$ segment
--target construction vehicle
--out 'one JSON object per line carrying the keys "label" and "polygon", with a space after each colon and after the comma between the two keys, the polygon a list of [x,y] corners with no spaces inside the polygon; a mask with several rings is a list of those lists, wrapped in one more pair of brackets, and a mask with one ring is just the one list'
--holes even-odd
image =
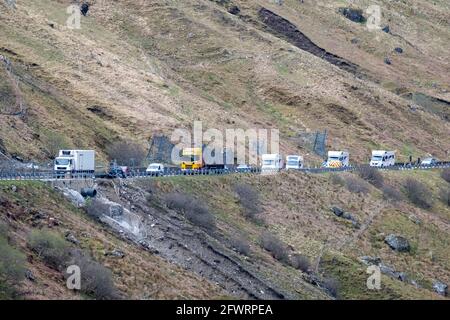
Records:
{"label": "construction vehicle", "polygon": [[289,155],[287,156],[286,157],[286,170],[292,169],[297,170],[302,169],[303,167],[303,157],[299,155]]}
{"label": "construction vehicle", "polygon": [[393,151],[377,150],[373,150],[372,152],[372,156],[369,164],[370,164],[371,167],[386,167],[395,165],[395,152]]}
{"label": "construction vehicle", "polygon": [[262,172],[274,172],[279,171],[283,168],[284,164],[282,156],[279,154],[263,154],[261,157],[262,162],[261,169]]}
{"label": "construction vehicle", "polygon": [[69,173],[94,173],[95,169],[95,150],[60,150],[58,157],[55,158],[54,165],[54,169],[56,173],[60,173],[64,174]]}
{"label": "construction vehicle", "polygon": [[325,167],[330,168],[338,168],[345,167],[349,166],[349,153],[346,151],[329,151],[327,160],[324,164]]}
{"label": "construction vehicle", "polygon": [[208,161],[205,157],[204,153],[205,147],[199,148],[201,147],[195,147],[191,148],[182,148],[182,157],[181,168],[183,171],[188,170],[195,170],[206,169],[204,170],[215,169],[225,170],[229,168],[227,168],[227,160],[229,156],[229,152],[224,148],[221,153],[222,153],[221,160],[219,163],[213,162]]}

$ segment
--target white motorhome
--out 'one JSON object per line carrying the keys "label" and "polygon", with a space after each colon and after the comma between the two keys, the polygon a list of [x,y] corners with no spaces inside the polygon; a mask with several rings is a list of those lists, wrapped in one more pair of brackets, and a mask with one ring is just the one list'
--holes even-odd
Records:
{"label": "white motorhome", "polygon": [[303,157],[298,155],[287,155],[286,158],[286,170],[292,169],[296,170],[304,168],[303,167]]}
{"label": "white motorhome", "polygon": [[395,152],[393,151],[377,150],[373,150],[372,152],[372,156],[370,162],[370,166],[375,167],[384,167],[391,166],[395,165]]}
{"label": "white motorhome", "polygon": [[329,151],[327,160],[325,163],[325,167],[332,168],[336,168],[345,167],[349,166],[349,153],[346,151]]}
{"label": "white motorhome", "polygon": [[261,156],[262,162],[261,171],[264,172],[273,172],[281,170],[283,167],[283,159],[281,155],[279,154],[264,154]]}
{"label": "white motorhome", "polygon": [[56,172],[61,172],[65,173],[70,172],[95,172],[95,150],[60,150],[58,157],[55,158],[54,168]]}

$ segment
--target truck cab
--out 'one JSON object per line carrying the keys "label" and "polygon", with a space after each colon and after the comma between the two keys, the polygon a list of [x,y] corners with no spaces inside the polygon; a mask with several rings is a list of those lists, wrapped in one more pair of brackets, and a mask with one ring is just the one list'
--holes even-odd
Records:
{"label": "truck cab", "polygon": [[386,167],[395,165],[395,152],[393,151],[378,150],[374,150],[373,152],[372,150],[372,156],[369,165],[372,167]]}
{"label": "truck cab", "polygon": [[204,166],[202,154],[202,148],[183,148],[182,151],[182,158],[183,160],[181,164],[181,168],[183,171],[186,170],[196,170],[200,169]]}
{"label": "truck cab", "polygon": [[345,151],[329,151],[327,160],[324,165],[328,168],[338,168],[345,167],[349,166],[349,153]]}
{"label": "truck cab", "polygon": [[281,155],[279,154],[263,154],[261,158],[262,160],[261,171],[264,172],[273,172],[280,171],[283,167],[283,160]]}
{"label": "truck cab", "polygon": [[287,156],[286,157],[286,170],[292,169],[297,170],[302,169],[303,167],[303,157],[298,155],[289,155]]}
{"label": "truck cab", "polygon": [[55,171],[60,172],[72,172],[73,168],[73,158],[69,157],[59,157],[55,158]]}

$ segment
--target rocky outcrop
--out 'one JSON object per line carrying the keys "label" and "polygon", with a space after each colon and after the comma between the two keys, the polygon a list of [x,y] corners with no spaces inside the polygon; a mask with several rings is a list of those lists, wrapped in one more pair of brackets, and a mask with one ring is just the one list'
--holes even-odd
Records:
{"label": "rocky outcrop", "polygon": [[362,23],[366,22],[366,18],[364,17],[363,12],[361,9],[345,8],[339,8],[339,13],[340,13],[345,17],[350,20],[357,23]]}
{"label": "rocky outcrop", "polygon": [[384,242],[388,244],[390,248],[396,251],[401,252],[409,252],[410,250],[410,245],[409,241],[405,238],[404,237],[392,234],[389,234],[389,235],[385,237]]}
{"label": "rocky outcrop", "polygon": [[434,291],[440,295],[445,296],[449,295],[448,294],[448,285],[440,281],[434,281],[433,283],[433,287]]}

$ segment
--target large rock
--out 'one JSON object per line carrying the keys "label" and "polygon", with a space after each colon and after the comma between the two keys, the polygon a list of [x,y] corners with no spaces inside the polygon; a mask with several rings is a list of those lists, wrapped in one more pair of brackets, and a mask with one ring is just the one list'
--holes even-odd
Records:
{"label": "large rock", "polygon": [[443,296],[447,296],[448,294],[448,285],[440,281],[435,281],[433,284],[433,288],[435,291],[437,293]]}
{"label": "large rock", "polygon": [[66,188],[61,189],[61,190],[64,196],[70,201],[77,207],[83,207],[85,204],[85,200],[81,194],[75,190],[67,188]]}
{"label": "large rock", "polygon": [[392,234],[389,234],[384,240],[389,246],[392,249],[399,252],[409,252],[410,250],[410,246],[409,242],[406,238]]}

